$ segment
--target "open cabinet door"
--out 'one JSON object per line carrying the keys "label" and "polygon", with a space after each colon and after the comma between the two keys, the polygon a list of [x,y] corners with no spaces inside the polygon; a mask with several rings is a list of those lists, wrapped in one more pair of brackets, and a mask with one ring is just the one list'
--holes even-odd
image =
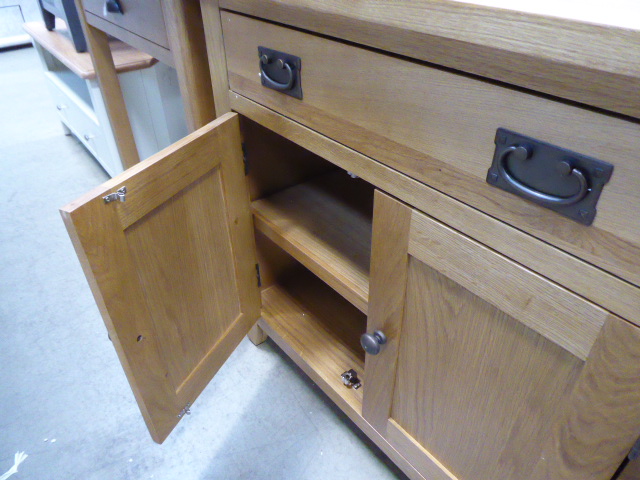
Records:
{"label": "open cabinet door", "polygon": [[260,297],[257,281],[253,228],[244,176],[238,116],[231,113],[225,115],[61,209],[63,218],[151,435],[159,444],[164,440],[260,315]]}

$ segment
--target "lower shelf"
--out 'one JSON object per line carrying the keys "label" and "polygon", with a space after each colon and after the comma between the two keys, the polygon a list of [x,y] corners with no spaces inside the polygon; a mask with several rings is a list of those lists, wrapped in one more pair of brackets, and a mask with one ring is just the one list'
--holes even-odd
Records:
{"label": "lower shelf", "polygon": [[[366,389],[366,379],[364,375],[364,353],[359,344],[359,337],[366,329],[366,316],[319,279],[308,272],[269,287],[262,291],[262,317],[257,323],[268,335],[379,448],[387,455],[413,480],[425,480],[406,459],[362,417],[363,394]],[[364,385],[357,391],[343,386],[340,374],[353,367]]]}
{"label": "lower shelf", "polygon": [[[348,405],[356,414],[361,415],[364,386],[357,390],[346,387],[342,382],[340,374],[354,368],[364,385],[364,353],[359,344],[359,337],[366,329],[366,316],[316,277],[305,271],[286,282],[273,285],[262,292],[262,318],[259,324],[275,342],[299,364],[307,374],[311,376],[336,403],[340,400]],[[301,365],[297,360],[301,360],[306,365]]]}

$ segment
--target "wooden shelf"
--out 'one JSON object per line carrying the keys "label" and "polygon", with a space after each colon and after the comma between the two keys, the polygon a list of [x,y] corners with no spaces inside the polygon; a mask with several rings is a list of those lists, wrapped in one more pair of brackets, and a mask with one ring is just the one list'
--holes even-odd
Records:
{"label": "wooden shelf", "polygon": [[[66,33],[66,27],[63,22],[57,21],[55,30],[48,31],[43,22],[31,22],[24,24],[24,29],[35,41],[77,75],[84,79],[92,79],[97,76],[89,53],[78,53],[75,48],[70,38]],[[139,51],[121,41],[112,39],[109,44],[117,72],[121,73],[148,68],[157,63],[156,59],[149,55]]]}
{"label": "wooden shelf", "polygon": [[314,273],[365,314],[367,313],[369,290],[369,265],[370,259],[373,198],[373,187],[361,180],[352,178],[342,171],[336,171],[253,202],[252,206],[256,228]]}
{"label": "wooden shelf", "polygon": [[353,368],[362,380],[364,372],[364,352],[359,344],[359,336],[366,331],[366,316],[359,311],[320,280],[306,270],[292,277],[288,281],[273,285],[262,292],[262,318],[259,323],[269,336],[303,368],[334,401],[346,402],[355,414],[361,415],[363,388],[356,390],[345,387],[340,376],[343,372]]}

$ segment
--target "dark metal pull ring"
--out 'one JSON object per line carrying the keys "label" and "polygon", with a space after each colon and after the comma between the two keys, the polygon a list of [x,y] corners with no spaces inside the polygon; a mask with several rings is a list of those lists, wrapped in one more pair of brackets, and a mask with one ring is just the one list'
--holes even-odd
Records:
{"label": "dark metal pull ring", "polygon": [[[268,76],[264,69],[261,66],[261,75],[264,80],[265,84],[270,88],[283,91],[290,90],[293,86],[295,80],[295,76],[291,66],[287,63],[281,60],[278,61],[281,62],[281,68],[286,70],[288,73],[288,81],[285,83],[281,83],[276,81]],[[267,64],[269,60],[263,56],[261,60],[261,65]]]}
{"label": "dark metal pull ring", "polygon": [[508,171],[506,167],[506,162],[508,158],[512,153],[517,152],[521,157],[528,158],[530,154],[527,148],[523,146],[510,146],[501,153],[498,163],[498,170],[500,174],[511,186],[517,190],[521,196],[525,197],[538,202],[556,205],[572,205],[582,200],[587,194],[589,190],[587,180],[584,175],[579,169],[568,166],[570,170],[566,172],[578,180],[580,186],[578,192],[568,197],[563,197],[546,194],[537,190],[533,189],[514,178]]}

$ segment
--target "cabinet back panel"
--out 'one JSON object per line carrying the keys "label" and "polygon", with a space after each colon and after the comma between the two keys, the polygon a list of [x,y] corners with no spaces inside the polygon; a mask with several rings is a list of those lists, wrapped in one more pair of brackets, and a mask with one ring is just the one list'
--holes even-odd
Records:
{"label": "cabinet back panel", "polygon": [[251,200],[259,199],[300,183],[336,168],[333,164],[306,149],[254,122],[245,117],[240,117],[245,159],[247,167],[247,178]]}
{"label": "cabinet back panel", "polygon": [[582,369],[584,362],[454,282],[410,256],[404,319],[391,418],[430,452],[460,480],[526,479],[539,459],[540,452]]}

